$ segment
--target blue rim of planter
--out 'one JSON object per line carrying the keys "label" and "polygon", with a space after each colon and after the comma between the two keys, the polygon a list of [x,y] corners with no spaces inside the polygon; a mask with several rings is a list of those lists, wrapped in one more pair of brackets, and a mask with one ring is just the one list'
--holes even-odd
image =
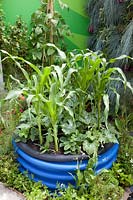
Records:
{"label": "blue rim of planter", "polygon": [[[21,149],[22,151],[31,156],[40,160],[56,162],[63,162],[77,160],[87,160],[89,159],[88,155],[84,154],[78,155],[68,155],[56,154],[40,153],[40,151],[36,150],[29,145],[29,144],[21,142],[17,142],[16,145],[15,144],[15,140],[13,140],[14,147],[15,145],[16,147]],[[110,149],[115,144],[111,143],[107,143],[109,144],[105,144],[104,148],[99,151],[98,154],[99,155],[100,155],[104,153]]]}
{"label": "blue rim of planter", "polygon": [[[77,163],[79,160],[80,164],[80,169],[83,170],[86,168],[86,163],[88,163],[88,158],[85,157],[85,160],[82,156],[82,159],[78,159],[78,154],[75,160],[70,160],[68,161],[67,159],[62,161],[58,161],[59,159],[58,157],[58,160],[54,160],[55,156],[56,155],[52,155],[54,161],[50,161],[52,162],[46,160],[44,163],[43,160],[37,159],[36,158],[29,155],[16,145],[18,144],[14,142],[16,141],[13,141],[13,145],[15,149],[15,151],[20,157],[25,159],[28,162],[32,163],[34,165],[38,165],[40,169],[45,167],[49,169],[50,170],[54,170],[55,168],[55,167],[59,170],[64,170],[64,168],[67,170],[73,171],[75,168],[75,162]],[[106,163],[116,157],[118,152],[119,146],[119,145],[120,144],[116,143],[104,153],[99,155],[98,157],[98,161],[95,167],[98,168],[102,166]],[[60,157],[60,155],[57,156]],[[60,163],[61,165],[58,164]]]}
{"label": "blue rim of planter", "polygon": [[[19,170],[24,174],[35,181],[40,181],[44,184],[50,189],[52,189],[52,190],[57,188],[57,183],[66,187],[67,187],[69,183],[73,185],[75,185],[75,181],[76,171],[78,169],[82,170],[81,171],[86,169],[88,162],[88,160],[87,155],[84,159],[82,156],[78,157],[78,154],[73,160],[71,155],[71,160],[68,160],[68,155],[66,161],[62,160],[58,160],[61,155],[58,155],[58,159],[53,160],[55,161],[41,160],[36,158],[30,155],[19,147],[18,143],[16,143],[13,139],[13,144],[15,151],[17,154],[17,160],[19,163]],[[94,167],[95,173],[97,174],[103,169],[110,169],[114,161],[116,160],[119,147],[119,144],[115,143],[117,144],[112,144],[106,151],[98,156],[98,160],[95,166]],[[55,155],[51,155],[54,157],[55,159]]]}

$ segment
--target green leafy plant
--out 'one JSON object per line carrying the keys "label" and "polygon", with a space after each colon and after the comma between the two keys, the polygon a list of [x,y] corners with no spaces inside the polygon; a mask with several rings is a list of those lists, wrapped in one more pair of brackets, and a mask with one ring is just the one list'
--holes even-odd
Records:
{"label": "green leafy plant", "polygon": [[65,22],[63,18],[60,13],[54,10],[54,0],[43,0],[41,4],[41,6],[36,12],[32,14],[31,18],[32,30],[30,36],[30,49],[32,56],[34,62],[42,66],[49,65],[54,63],[57,62],[57,55],[55,50],[56,49],[51,46],[49,47],[45,44],[49,43],[53,43],[58,47],[63,50],[65,50],[64,36],[66,35],[70,35],[70,31],[68,26]]}
{"label": "green leafy plant", "polygon": [[[75,113],[75,117],[73,122],[73,119],[67,119],[67,122],[63,124],[63,128],[65,137],[61,138],[61,142],[62,142],[61,146],[65,146],[66,152],[70,153],[72,147],[73,148],[81,151],[84,150],[91,155],[92,152],[96,152],[100,142],[101,146],[106,143],[112,140],[112,142],[117,142],[116,137],[116,134],[118,138],[118,133],[115,129],[114,126],[110,125],[108,118],[109,112],[109,106],[110,102],[109,91],[110,90],[115,94],[116,98],[115,111],[118,112],[120,95],[117,92],[116,88],[112,84],[112,82],[121,82],[124,86],[124,88],[129,87],[133,93],[131,85],[127,82],[124,74],[121,69],[117,68],[108,68],[109,63],[113,63],[116,59],[111,59],[110,61],[106,61],[102,54],[81,51],[81,52],[75,54],[71,52],[70,55],[68,65],[78,70],[73,76],[72,83],[74,89],[72,90],[76,91],[76,96],[70,100],[71,108],[73,105],[73,113]],[[119,60],[126,56],[122,56],[118,58],[115,58]]]}
{"label": "green leafy plant", "polygon": [[60,199],[71,200],[75,200],[73,199],[80,200],[91,200],[89,199],[96,200],[104,200],[108,199],[113,200],[119,200],[122,196],[124,191],[122,187],[119,186],[119,182],[115,176],[113,175],[112,170],[108,171],[107,170],[103,170],[99,175],[95,176],[92,166],[94,165],[94,160],[92,159],[91,161],[91,158],[85,171],[83,172],[82,173],[79,169],[77,172],[77,188],[72,187],[74,186],[69,185],[67,189],[61,190],[60,189],[61,196],[56,197],[55,199],[60,200]]}
{"label": "green leafy plant", "polygon": [[[93,50],[99,50],[103,52],[107,57],[107,58],[111,58],[115,56],[117,57],[121,55],[125,54],[131,57],[133,57],[132,48],[132,42],[131,42],[133,34],[132,31],[132,23],[133,25],[132,18],[132,0],[120,2],[121,1],[107,0],[104,2],[100,0],[94,1],[96,0],[90,0],[88,3],[88,15],[90,18],[90,26],[89,31],[90,33],[89,38],[89,42],[88,47]],[[119,68],[123,68],[123,69],[127,66],[128,70],[132,68],[132,64],[131,60],[127,58],[127,59],[123,60],[119,60],[116,64]]]}
{"label": "green leafy plant", "polygon": [[[42,70],[44,71],[39,70],[36,66],[21,58],[17,58],[29,64],[37,73],[37,75],[33,74],[33,76],[29,77],[28,73],[21,67],[20,63],[16,62],[18,66],[22,71],[27,81],[27,86],[23,87],[25,86],[22,84],[17,80],[16,80],[19,84],[21,88],[21,89],[13,91],[14,90],[10,91],[6,98],[6,100],[19,97],[19,95],[24,94],[27,99],[28,107],[30,115],[29,117],[30,121],[32,120],[31,113],[32,113],[31,109],[33,109],[34,115],[36,115],[36,119],[38,128],[40,145],[42,145],[43,141],[41,126],[43,122],[43,118],[48,118],[49,122],[50,120],[50,125],[53,131],[53,136],[55,144],[55,150],[58,151],[57,125],[61,114],[63,110],[62,107],[64,106],[65,102],[69,97],[70,99],[70,93],[66,91],[65,91],[65,87],[67,84],[69,80],[70,76],[75,70],[68,70],[68,74],[66,76],[64,81],[63,78],[63,73],[65,74],[66,70],[64,65],[63,64],[61,69],[59,66],[46,67]],[[29,124],[25,125],[22,124],[17,128],[22,132],[20,133],[21,137],[27,138],[27,133],[31,127]],[[9,56],[14,60],[15,58],[10,55]],[[65,54],[61,53],[59,54],[65,56],[63,55]],[[67,110],[67,106],[65,106],[66,111]],[[25,115],[26,111],[22,114]],[[56,48],[59,52],[60,52],[60,50]],[[51,74],[52,77],[50,77],[50,72]],[[63,92],[66,92],[64,94],[63,96]],[[53,72],[51,73],[52,68]],[[31,124],[33,125],[33,121]],[[43,92],[46,91],[46,93]],[[68,111],[69,113],[69,108]]]}
{"label": "green leafy plant", "polygon": [[28,46],[28,40],[27,33],[28,29],[26,23],[19,17],[18,17],[15,23],[15,25],[10,25],[7,30],[7,37],[5,43],[5,47],[4,49],[8,51],[12,54],[16,56],[21,55],[22,57],[26,57],[27,56]]}
{"label": "green leafy plant", "polygon": [[4,99],[6,95],[7,94],[3,94],[1,97],[0,102],[0,156],[3,155],[7,154],[12,148],[12,144],[11,144],[13,133],[15,130],[18,123],[20,114],[21,114],[20,110],[20,106],[14,100],[8,104],[8,102]]}
{"label": "green leafy plant", "polygon": [[15,159],[11,151],[8,155],[0,156],[0,181],[4,183],[7,186],[15,189],[22,193],[23,193],[27,200],[35,200],[33,199],[40,200],[44,200],[49,198],[50,196],[48,191],[47,188],[40,183],[35,183],[33,182],[28,178],[24,176],[20,173],[18,169],[18,165],[15,161]]}
{"label": "green leafy plant", "polygon": [[[22,94],[24,95],[27,103],[27,108],[22,114],[16,133],[17,136],[19,136],[19,140],[24,139],[24,141],[32,140],[32,142],[39,140],[39,144],[44,151],[63,151],[68,154],[82,153],[84,152],[90,155],[97,153],[98,149],[104,147],[104,144],[110,142],[118,142],[117,138],[118,133],[115,129],[114,126],[108,123],[109,103],[108,89],[109,85],[112,81],[121,81],[125,88],[128,87],[132,90],[131,86],[127,81],[121,69],[115,68],[108,69],[107,66],[110,62],[112,63],[117,59],[125,58],[125,56],[107,61],[103,58],[102,54],[95,53],[87,50],[87,51],[74,54],[72,52],[67,56],[54,45],[49,43],[48,46],[52,46],[57,51],[62,63],[60,66],[54,65],[41,69],[22,58],[13,56],[4,51],[1,51],[4,53],[14,61],[23,73],[26,80],[26,84],[22,84],[19,80],[14,79],[19,85],[19,89],[10,91],[5,100],[16,99]],[[27,63],[35,72],[31,77],[21,66],[20,61]],[[116,95],[116,111],[118,111],[119,103],[119,96],[116,90],[111,85],[111,89]],[[87,105],[90,101],[90,112],[87,111]],[[54,144],[54,148],[50,149],[53,142]]]}
{"label": "green leafy plant", "polygon": [[40,183],[35,183],[25,176],[24,176],[19,172],[17,162],[16,164],[14,156],[11,151],[9,155],[0,156],[0,181],[4,183],[7,186],[11,188],[15,189],[20,192],[25,196],[27,200],[48,200],[46,199],[53,200],[51,199],[60,200],[85,200],[89,199],[100,200],[100,199],[104,200],[109,199],[114,200],[118,200],[122,197],[124,190],[119,186],[119,182],[117,178],[114,175],[112,170],[108,171],[106,170],[104,171],[100,174],[96,176],[95,175],[92,167],[94,163],[94,159],[90,159],[90,161],[85,171],[83,173],[79,170],[77,170],[77,188],[72,187],[74,186],[69,185],[68,188],[62,189],[61,190],[60,185],[57,193],[56,191],[51,194],[50,193],[45,186],[44,186]]}
{"label": "green leafy plant", "polygon": [[[28,34],[27,36],[28,29],[26,23],[19,17],[18,17],[14,25],[12,25],[6,26],[5,30],[3,33],[3,37],[2,46],[1,48],[7,51],[16,56],[20,55],[23,57],[28,57],[28,53],[29,49],[28,44]],[[21,74],[20,70],[19,73],[16,69],[15,63],[14,63],[10,60],[11,61],[7,60],[9,61],[5,60],[7,61],[3,63],[3,67],[4,77],[6,74],[6,76],[10,74],[14,74],[14,76],[22,75]],[[22,66],[25,67],[26,69],[26,66]],[[15,72],[17,71],[17,73]]]}
{"label": "green leafy plant", "polygon": [[[47,84],[47,80],[50,73],[50,69],[49,67],[43,68],[45,69],[41,72],[39,69],[39,68],[25,60],[20,58],[20,60],[24,61],[25,62],[30,64],[31,68],[32,68],[36,71],[37,75],[38,76],[34,75],[30,78],[27,72],[21,67],[20,63],[17,62],[16,64],[17,64],[20,70],[22,70],[23,73],[27,81],[27,87],[26,87],[17,80],[16,80],[19,84],[21,88],[22,89],[20,89],[16,91],[11,91],[7,97],[5,98],[8,99],[17,98],[22,94],[24,94],[26,97],[27,95],[27,101],[29,110],[30,112],[30,104],[32,99],[32,105],[35,111],[36,116],[37,114],[37,119],[36,117],[39,132],[39,136],[40,144],[42,144],[41,124],[41,120],[40,118],[41,114],[42,102],[40,101],[41,99],[41,92],[44,91],[45,85]],[[30,128],[30,126],[25,127],[28,128]],[[21,130],[22,126],[22,124],[20,128]],[[12,56],[10,57],[14,59]],[[31,119],[31,115],[29,118]],[[23,127],[24,129],[26,128],[24,127]]]}
{"label": "green leafy plant", "polygon": [[[7,51],[11,54],[15,56],[22,55],[20,56],[35,63],[37,66],[42,67],[59,62],[58,57],[56,53],[56,49],[51,46],[45,45],[48,43],[53,43],[62,50],[66,50],[64,40],[64,35],[70,35],[70,31],[68,26],[65,22],[61,14],[54,10],[54,0],[43,0],[39,9],[34,12],[31,17],[31,30],[29,31],[26,23],[19,16],[16,20],[14,25],[4,23],[5,17],[4,13],[2,9],[0,11],[0,48]],[[3,63],[4,79],[7,81],[9,74],[14,74],[15,77],[23,79],[22,75],[21,70],[16,70],[16,64],[11,60],[7,60]],[[29,73],[33,72],[31,68],[27,68],[27,64],[23,62],[23,66]],[[67,8],[66,4],[59,1],[59,5],[60,5],[62,9]]]}
{"label": "green leafy plant", "polygon": [[114,164],[113,168],[112,169],[112,173],[115,178],[119,181],[119,185],[123,187],[124,188],[129,186],[133,184],[133,179],[131,178],[133,178],[131,170],[132,170],[132,166],[130,166],[130,161],[127,163],[125,164],[129,164],[129,166],[125,168],[129,169],[128,170],[128,173],[125,169],[123,163],[124,163],[122,160],[121,164],[119,158],[120,158],[120,154],[118,159],[119,161],[119,163]]}
{"label": "green leafy plant", "polygon": [[5,38],[4,39],[5,35],[5,31],[6,27],[4,21],[4,13],[2,9],[0,9],[0,48],[4,47],[2,46]]}
{"label": "green leafy plant", "polygon": [[[49,194],[48,190],[40,183],[35,183],[30,180],[26,177],[21,174],[18,170],[18,166],[15,161],[14,155],[11,153],[11,147],[9,151],[9,143],[8,146],[8,151],[5,152],[3,157],[3,151],[1,154],[1,149],[6,150],[4,141],[0,135],[0,180],[8,186],[15,189],[24,194],[27,200],[31,200],[38,199],[36,200],[53,199],[58,199],[56,200],[65,199],[72,200],[76,199],[78,200],[95,199],[93,200],[100,199],[104,200],[109,199],[113,200],[118,199],[118,200],[122,197],[124,190],[122,189],[132,184],[132,167],[130,161],[132,157],[132,137],[126,134],[122,137],[120,137],[120,151],[118,155],[118,163],[114,164],[113,169],[108,171],[104,171],[95,177],[93,169],[94,164],[96,159],[90,159],[87,167],[85,171],[83,172],[78,169],[77,172],[77,188],[72,187],[74,186],[69,185],[67,189],[61,189],[59,185],[58,193]],[[3,137],[5,134],[6,142],[9,135],[5,132],[3,132]],[[1,139],[3,140],[1,144]],[[9,119],[6,120],[9,121]],[[126,143],[126,148],[125,146]],[[4,144],[4,149],[3,147]]]}
{"label": "green leafy plant", "polygon": [[[117,175],[120,183],[120,184],[126,187],[133,184],[133,153],[132,155],[133,147],[133,139],[132,135],[133,119],[133,114],[131,113],[127,115],[125,112],[122,115],[118,116],[116,120],[115,121],[117,127],[120,133],[120,139],[119,137],[120,143],[120,148],[118,156],[118,166],[116,165],[115,171],[116,177]],[[120,167],[120,171],[119,169]]]}

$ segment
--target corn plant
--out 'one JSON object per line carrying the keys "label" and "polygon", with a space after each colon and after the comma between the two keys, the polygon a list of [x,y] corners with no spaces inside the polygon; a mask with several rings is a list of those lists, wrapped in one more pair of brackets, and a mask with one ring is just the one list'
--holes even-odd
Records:
{"label": "corn plant", "polygon": [[[55,151],[58,151],[58,125],[60,118],[61,120],[61,115],[64,109],[72,116],[73,114],[71,110],[67,107],[66,102],[71,96],[73,92],[67,89],[70,78],[72,73],[76,72],[76,70],[71,68],[67,72],[67,68],[66,64],[62,64],[62,66],[61,67],[57,66],[46,67],[41,70],[37,67],[29,62],[20,57],[15,57],[11,55],[4,51],[1,51],[4,53],[14,61],[21,70],[23,73],[26,80],[26,85],[22,84],[19,80],[11,76],[11,78],[19,84],[20,88],[21,89],[15,90],[11,90],[8,94],[6,98],[6,100],[11,100],[9,99],[18,98],[22,93],[26,98],[27,103],[29,110],[30,117],[32,113],[30,113],[32,107],[36,116],[36,117],[38,128],[40,144],[41,146],[43,143],[42,126],[42,122],[43,118],[47,117],[49,120],[52,127],[52,134],[51,134],[54,139],[55,147]],[[36,73],[31,76],[27,73],[25,69],[23,69],[18,61],[22,61],[28,64]],[[55,47],[59,54],[62,58],[63,59],[65,58],[65,54]],[[29,129],[32,127],[30,126],[26,126],[21,124],[18,128],[24,128]],[[31,118],[33,119],[33,114]],[[32,122],[31,125],[33,125]]]}
{"label": "corn plant", "polygon": [[[41,111],[43,104],[42,106],[41,96],[46,88],[47,83],[50,72],[51,71],[49,67],[45,67],[42,71],[37,67],[29,62],[20,57],[11,56],[11,55],[4,51],[1,51],[4,53],[15,62],[20,70],[22,71],[27,83],[26,85],[22,84],[19,80],[14,78],[11,76],[19,85],[19,89],[17,90],[11,90],[8,94],[6,98],[6,100],[11,100],[9,99],[17,98],[22,94],[26,96],[27,100],[28,107],[30,107],[31,102],[32,102],[37,118],[37,123],[38,127],[40,144],[42,145],[43,141],[41,126]],[[25,69],[21,67],[20,63],[17,61],[22,61],[29,65],[36,73],[37,74],[34,74],[30,77],[26,70]],[[7,58],[6,56],[5,60]]]}
{"label": "corn plant", "polygon": [[[49,151],[51,147],[50,145],[54,143],[54,151],[58,152],[62,147],[65,153],[80,153],[83,151],[90,155],[97,153],[99,147],[108,142],[118,142],[116,136],[118,133],[113,126],[108,123],[109,106],[110,100],[108,90],[111,90],[116,96],[116,103],[115,110],[118,112],[120,96],[112,83],[117,81],[122,83],[125,90],[127,86],[133,92],[131,85],[126,80],[126,78],[121,69],[117,68],[107,68],[109,63],[112,63],[119,59],[125,58],[127,56],[122,56],[118,58],[107,61],[103,56],[97,52],[93,52],[88,50],[77,53],[70,52],[68,56],[57,48],[54,44],[48,44],[48,46],[54,48],[57,52],[60,59],[60,65],[52,65],[41,69],[20,57],[15,57],[4,51],[1,51],[7,55],[5,59],[10,58],[15,62],[18,67],[23,73],[26,81],[24,85],[17,79],[11,76],[11,78],[19,84],[19,89],[9,91],[6,100],[17,99],[20,95],[24,95],[27,103],[27,108],[22,114],[21,123],[18,127],[18,133],[16,134],[20,136],[20,142],[23,138],[26,140],[39,141],[43,151]],[[21,67],[20,61],[25,63],[34,70],[34,74],[29,75],[26,70]],[[87,105],[89,101],[91,108],[89,112],[87,109]]]}
{"label": "corn plant", "polygon": [[61,67],[57,66],[53,66],[52,76],[50,80],[49,89],[48,89],[49,91],[47,97],[43,98],[42,99],[45,104],[45,114],[49,119],[53,129],[53,134],[55,146],[55,150],[58,151],[58,140],[59,124],[62,117],[63,113],[65,110],[73,117],[74,114],[66,104],[67,100],[71,97],[74,92],[75,91],[71,91],[68,85],[68,83],[70,80],[72,73],[76,72],[76,70],[72,69],[73,68],[67,70],[67,66],[64,64],[63,63]]}
{"label": "corn plant", "polygon": [[[108,129],[107,120],[108,122],[109,106],[110,102],[109,95],[109,90],[110,90],[115,94],[116,98],[115,110],[117,114],[119,107],[119,102],[120,96],[112,82],[121,82],[126,90],[127,86],[131,91],[133,94],[133,88],[132,88],[130,83],[128,82],[127,81],[125,76],[121,69],[116,67],[108,68],[109,64],[121,59],[128,58],[125,55],[108,61],[103,57],[103,54],[99,54],[98,52],[86,51],[81,51],[81,52],[77,54],[72,54],[72,52],[70,56],[71,58],[69,63],[70,65],[70,62],[73,67],[78,69],[78,72],[74,80],[74,84],[76,83],[75,87],[79,88],[80,89],[79,100],[80,104],[84,106],[82,106],[82,110],[84,108],[88,100],[93,100],[94,104],[95,110],[97,113],[97,126],[99,130],[100,130],[102,115],[102,103],[104,103],[104,117],[106,126]],[[80,95],[82,92],[82,96]]]}

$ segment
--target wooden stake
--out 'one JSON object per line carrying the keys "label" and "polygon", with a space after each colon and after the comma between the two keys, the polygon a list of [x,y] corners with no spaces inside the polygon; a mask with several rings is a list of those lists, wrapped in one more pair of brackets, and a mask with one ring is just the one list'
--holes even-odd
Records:
{"label": "wooden stake", "polygon": [[[48,11],[46,12],[51,14],[51,19],[53,19],[54,15],[54,0],[48,0],[47,10]],[[54,30],[53,29],[53,24],[51,20],[50,25],[50,33],[49,40],[50,38],[50,43],[54,43],[54,39],[53,34]]]}

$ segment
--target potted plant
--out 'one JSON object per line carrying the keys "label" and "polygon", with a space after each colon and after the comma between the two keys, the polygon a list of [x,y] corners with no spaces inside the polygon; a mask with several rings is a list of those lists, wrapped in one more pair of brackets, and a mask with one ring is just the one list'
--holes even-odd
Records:
{"label": "potted plant", "polygon": [[[4,51],[1,51],[7,55],[5,59],[9,57],[13,60],[22,71],[26,80],[24,84],[18,80],[14,79],[18,84],[18,88],[10,91],[5,100],[14,100],[19,101],[21,95],[26,102],[25,109],[20,118],[19,123],[14,133],[13,145],[18,156],[17,159],[20,165],[19,167],[20,171],[36,181],[41,181],[51,189],[55,189],[58,183],[66,186],[70,183],[74,185],[75,183],[75,175],[77,169],[83,170],[86,168],[89,158],[93,156],[98,156],[97,162],[94,167],[96,174],[104,168],[109,169],[116,159],[119,146],[117,138],[119,134],[112,123],[109,122],[108,118],[110,102],[109,93],[109,89],[116,95],[115,112],[118,112],[120,96],[112,83],[118,81],[122,82],[124,88],[128,87],[132,90],[131,85],[127,82],[124,74],[120,68],[107,68],[109,63],[113,63],[116,59],[121,59],[125,57],[125,55],[107,62],[103,55],[97,52],[93,52],[88,50],[79,52],[71,52],[67,55],[52,44],[47,44],[48,46],[52,46],[58,53],[61,60],[60,65],[52,65],[41,69],[20,57],[15,57]],[[24,62],[30,66],[35,72],[30,76],[21,66],[19,61]]]}

